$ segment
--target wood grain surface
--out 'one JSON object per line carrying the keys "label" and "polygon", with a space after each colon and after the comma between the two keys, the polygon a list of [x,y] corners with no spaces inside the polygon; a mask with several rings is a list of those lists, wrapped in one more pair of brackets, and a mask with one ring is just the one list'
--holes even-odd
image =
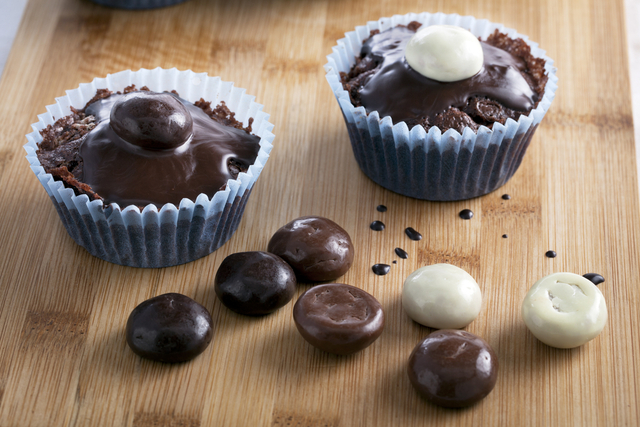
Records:
{"label": "wood grain surface", "polygon": [[[138,427],[255,426],[534,426],[634,426],[640,424],[639,209],[622,0],[351,0],[194,0],[162,10],[131,12],[103,8],[83,0],[30,0],[0,85],[0,426],[134,426]],[[35,117],[67,89],[123,69],[159,67],[204,71],[235,83],[257,97],[275,124],[275,150],[254,190],[237,233],[217,252],[196,262],[172,268],[145,270],[112,265],[91,256],[69,238],[44,190],[29,169],[22,147]],[[325,57],[346,31],[379,17],[422,11],[465,14],[500,22],[537,41],[556,61],[560,81],[557,97],[538,130],[518,172],[502,189],[478,199],[452,203],[431,203],[398,196],[374,184],[360,172],[353,157],[343,119],[324,76]],[[219,303],[212,288],[216,268],[230,252],[265,249],[272,232],[293,218],[310,214],[330,217],[351,233],[357,252],[353,268],[339,281],[366,289],[383,304],[387,319],[384,335],[369,348],[347,358],[316,351],[300,337],[292,321],[293,302],[267,317],[251,318],[234,314]],[[413,322],[402,311],[400,294],[404,278],[417,267],[445,261],[462,267],[477,279],[485,298],[480,316],[465,329],[488,340],[499,356],[500,368],[496,389],[475,407],[448,411],[423,401],[410,386],[405,366],[412,348],[432,331]],[[559,351],[538,342],[528,331],[520,316],[521,301],[529,288],[540,277],[558,271],[601,273],[607,280],[600,286],[609,307],[608,323],[600,337],[579,348]],[[190,363],[171,365],[142,360],[128,349],[123,329],[130,311],[143,300],[167,292],[180,292],[193,298],[212,311],[216,335],[206,351]],[[397,260],[388,276],[375,276],[370,269],[374,263]],[[412,242],[402,232],[408,225],[423,233],[423,241]],[[375,219],[387,224],[384,232],[372,232],[368,226]],[[476,213],[470,222],[457,217],[463,207]],[[405,248],[410,259],[397,259],[393,248]],[[545,258],[548,249],[558,251],[557,259]],[[378,203],[388,206],[387,213],[376,212]],[[301,283],[298,295],[310,287]]]}

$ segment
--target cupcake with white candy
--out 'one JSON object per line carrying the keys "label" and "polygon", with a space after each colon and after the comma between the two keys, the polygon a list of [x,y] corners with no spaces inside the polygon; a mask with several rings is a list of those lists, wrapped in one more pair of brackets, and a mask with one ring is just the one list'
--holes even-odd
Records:
{"label": "cupcake with white candy", "polygon": [[454,15],[424,13],[383,18],[346,34],[328,58],[327,78],[341,107],[357,162],[367,176],[384,187],[400,194],[427,200],[460,200],[479,196],[499,188],[513,175],[520,164],[534,132],[550,105],[557,86],[553,61],[536,45],[514,31],[488,21]]}

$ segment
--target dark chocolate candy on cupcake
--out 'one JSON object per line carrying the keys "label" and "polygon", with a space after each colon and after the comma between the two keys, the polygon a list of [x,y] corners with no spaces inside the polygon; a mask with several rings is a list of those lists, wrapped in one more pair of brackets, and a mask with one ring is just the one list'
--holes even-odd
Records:
{"label": "dark chocolate candy on cupcake", "polygon": [[271,253],[256,251],[231,254],[224,259],[216,273],[214,286],[216,294],[223,304],[230,309],[241,314],[250,315],[262,315],[270,313],[287,304],[294,296],[297,284],[295,274],[291,267],[279,257]]}
{"label": "dark chocolate candy on cupcake", "polygon": [[361,289],[349,285],[332,283],[315,286],[307,291],[299,298],[294,306],[293,315],[296,326],[303,338],[315,347],[326,352],[342,355],[358,352],[372,344],[382,333],[384,326],[384,315],[381,305],[373,296]]}
{"label": "dark chocolate candy on cupcake", "polygon": [[128,319],[126,326],[126,339],[129,346],[135,353],[142,357],[157,361],[173,363],[191,360],[205,350],[213,338],[213,322],[210,314],[207,309],[187,296],[175,293],[168,293],[144,301],[133,310]]}
{"label": "dark chocolate candy on cupcake", "polygon": [[268,251],[282,257],[294,270],[299,281],[326,281],[333,280],[345,274],[352,265],[354,257],[354,248],[349,235],[344,229],[334,222],[326,218],[314,216],[306,216],[294,220],[277,230],[270,240],[268,246]]}

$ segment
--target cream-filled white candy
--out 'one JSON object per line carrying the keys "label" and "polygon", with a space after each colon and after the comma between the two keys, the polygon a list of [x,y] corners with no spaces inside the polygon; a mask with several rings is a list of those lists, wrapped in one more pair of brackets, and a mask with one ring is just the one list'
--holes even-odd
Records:
{"label": "cream-filled white candy", "polygon": [[524,299],[522,307],[522,316],[527,326],[535,337],[549,346],[560,348],[572,348],[584,344],[597,336],[604,328],[607,318],[607,307],[602,293],[590,280],[573,273],[561,272],[549,275],[537,281],[529,291]]}
{"label": "cream-filled white candy", "polygon": [[441,82],[450,82],[462,80],[471,77],[479,72],[483,65],[484,55],[480,42],[471,32],[460,27],[448,25],[433,25],[419,29],[406,46],[405,55],[407,62],[411,68],[426,77]]}
{"label": "cream-filled white candy", "polygon": [[458,267],[448,264],[435,264],[418,269],[408,276],[404,283],[402,294],[402,302],[405,312],[415,321],[426,326],[440,329],[463,328],[474,320],[480,312],[482,301],[482,297],[480,289],[473,277]]}

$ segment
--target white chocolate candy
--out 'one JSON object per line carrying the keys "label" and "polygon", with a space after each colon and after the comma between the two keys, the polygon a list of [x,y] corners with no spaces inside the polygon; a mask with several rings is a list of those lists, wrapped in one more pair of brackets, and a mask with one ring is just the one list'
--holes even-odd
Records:
{"label": "white chocolate candy", "polygon": [[414,321],[429,327],[440,329],[463,328],[474,320],[479,313],[482,302],[482,297],[480,289],[473,277],[463,270],[450,264],[435,264],[418,269],[408,276],[404,283],[402,294],[402,304],[405,311]]}
{"label": "white chocolate candy", "polygon": [[433,26],[422,27],[411,39],[406,46],[405,55],[407,62],[411,68],[426,77],[441,82],[451,82],[466,79],[475,75],[482,69],[484,57],[482,47],[479,41],[471,32],[460,27],[448,25],[431,25]]}
{"label": "white chocolate candy", "polygon": [[535,337],[549,346],[560,348],[572,348],[582,345],[596,337],[604,328],[607,318],[607,307],[603,296],[599,289],[589,280],[574,273],[561,272],[549,275],[537,281],[529,291],[524,299],[522,307],[522,316],[527,326]]}

